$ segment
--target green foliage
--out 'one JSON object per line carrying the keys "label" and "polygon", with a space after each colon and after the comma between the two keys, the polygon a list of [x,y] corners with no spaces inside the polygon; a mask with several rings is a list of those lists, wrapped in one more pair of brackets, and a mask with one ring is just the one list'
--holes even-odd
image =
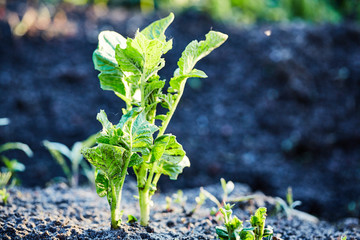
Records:
{"label": "green foliage", "polygon": [[[25,169],[25,165],[19,162],[15,159],[10,160],[10,159],[2,155],[0,157],[5,166],[0,173],[0,197],[3,203],[3,204],[7,204],[7,200],[10,195],[7,191],[7,186],[12,176],[13,178],[10,187],[15,185],[19,185],[20,181],[16,174],[18,172],[23,172]],[[33,153],[29,146],[25,144],[18,142],[11,142],[0,145],[0,153],[11,150],[20,150],[24,152],[28,157],[32,157]],[[9,123],[8,119],[1,119],[2,123],[1,125],[6,125]]]}
{"label": "green foliage", "polygon": [[[21,172],[25,171],[25,165],[19,162],[18,160],[14,159],[10,159],[3,155],[0,156],[0,157],[5,166],[2,171],[9,172],[10,172],[12,177],[13,177],[11,184],[11,186],[18,185],[20,184],[20,180],[17,176],[17,172]],[[11,142],[0,145],[0,153],[11,150],[20,150],[24,152],[28,157],[32,157],[33,153],[29,146],[23,143],[17,142]]]}
{"label": "green foliage", "polygon": [[6,188],[2,188],[1,190],[0,188],[0,199],[1,199],[3,204],[6,205],[7,203],[7,201],[10,195],[7,191]]}
{"label": "green foliage", "polygon": [[[80,167],[82,171],[81,172],[88,180],[91,184],[94,180],[94,170],[85,162],[81,153],[81,149],[85,147],[89,147],[95,144],[95,140],[98,134],[94,134],[87,139],[81,142],[77,142],[73,145],[71,149],[70,149],[64,144],[56,142],[52,142],[45,140],[43,142],[44,145],[48,150],[53,158],[61,167],[66,177],[69,184],[73,187],[77,187],[79,179],[80,173]],[[69,160],[69,164],[65,158],[65,157]]]}
{"label": "green foliage", "polygon": [[[154,22],[141,31],[137,31],[134,38],[124,38],[120,34],[110,31],[105,31],[99,34],[99,44],[93,55],[95,69],[99,70],[100,88],[112,91],[126,103],[126,107],[118,124],[114,125],[108,121],[105,111],[101,110],[97,117],[103,126],[103,130],[97,140],[98,145],[93,148],[83,148],[83,154],[98,170],[98,176],[95,181],[100,196],[107,196],[112,212],[112,227],[117,228],[121,220],[116,212],[120,212],[121,190],[127,174],[128,168],[132,167],[137,177],[141,217],[140,224],[147,226],[149,219],[151,197],[156,190],[157,183],[161,175],[167,175],[170,179],[175,180],[185,167],[189,167],[190,163],[185,151],[174,135],[164,133],[174,113],[183,93],[187,79],[191,77],[206,77],[205,73],[194,68],[197,62],[226,41],[227,35],[213,31],[208,32],[204,41],[192,41],[183,52],[167,92],[163,92],[166,80],[161,80],[158,73],[165,65],[165,60],[161,57],[172,48],[172,40],[166,40],[165,31],[174,19],[172,12],[169,16]],[[156,111],[159,104],[168,112],[164,115],[157,115]],[[155,119],[159,120],[160,126],[155,125]],[[154,132],[158,132],[155,138]]]}
{"label": "green foliage", "polygon": [[[223,191],[222,199],[220,200],[219,200],[212,194],[201,187],[200,190],[204,195],[204,196],[216,204],[218,209],[221,209],[227,200],[229,194],[233,191],[235,186],[233,182],[231,181],[226,182],[226,180],[222,178],[221,177],[220,181]],[[218,211],[211,211],[215,213]]]}
{"label": "green foliage", "polygon": [[131,215],[128,215],[128,219],[127,223],[134,223],[138,221],[138,220],[135,216]]}
{"label": "green foliage", "polygon": [[312,222],[317,224],[319,220],[316,217],[305,212],[300,211],[296,209],[295,208],[300,205],[301,205],[301,201],[294,201],[293,198],[292,188],[288,186],[286,197],[286,201],[278,197],[275,198],[276,204],[276,209],[278,213],[283,214],[289,219],[290,219],[294,216],[295,216],[302,220]]}
{"label": "green foliage", "polygon": [[251,215],[250,221],[251,227],[245,228],[244,229],[243,222],[239,220],[236,216],[232,216],[232,207],[235,205],[225,204],[223,205],[225,206],[219,209],[223,216],[224,226],[216,227],[216,232],[218,236],[221,240],[260,240],[264,238],[268,240],[272,239],[273,234],[273,230],[271,226],[265,228],[266,212],[266,208],[262,207],[258,209],[252,217]]}

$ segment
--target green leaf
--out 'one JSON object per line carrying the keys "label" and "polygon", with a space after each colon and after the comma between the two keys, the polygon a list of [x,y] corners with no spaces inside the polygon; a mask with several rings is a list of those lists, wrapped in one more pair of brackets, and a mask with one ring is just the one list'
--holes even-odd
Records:
{"label": "green leaf", "polygon": [[210,31],[206,36],[206,40],[198,42],[199,41],[195,40],[188,44],[178,62],[179,70],[180,68],[179,75],[185,75],[190,73],[193,69],[196,63],[203,58],[209,54],[215,49],[224,43],[228,37],[227,35],[219,32],[214,31]]}
{"label": "green leaf", "polygon": [[0,188],[1,188],[5,187],[8,183],[12,175],[12,173],[10,172],[0,172]]}
{"label": "green leaf", "polygon": [[253,231],[243,229],[240,233],[240,239],[243,240],[253,240],[255,239],[255,235],[254,235]]}
{"label": "green leaf", "polygon": [[165,40],[165,31],[168,27],[173,21],[174,19],[174,14],[170,12],[169,16],[154,22],[141,31],[141,33],[147,37],[149,39],[156,39]]}
{"label": "green leaf", "polygon": [[159,129],[157,127],[146,120],[145,112],[141,112],[137,117],[134,122],[132,129],[132,147],[134,152],[140,152],[147,155],[150,152],[149,149],[152,144],[153,140],[152,134]]}
{"label": "green leaf", "polygon": [[257,210],[253,216],[251,216],[250,222],[253,227],[260,226],[264,226],[265,224],[266,217],[266,213],[267,209],[265,207],[261,207],[257,209]]}
{"label": "green leaf", "polygon": [[228,232],[226,228],[222,226],[217,226],[216,229],[216,233],[221,240],[228,240]]}
{"label": "green leaf", "polygon": [[143,162],[143,158],[138,155],[137,153],[133,153],[130,160],[128,168],[129,167],[137,166],[139,165]]}
{"label": "green leaf", "polygon": [[179,71],[180,71],[179,68],[175,71],[173,79],[172,77],[170,81],[171,92],[174,91],[179,91],[181,86],[181,83],[187,79],[192,77],[203,78],[207,78],[207,76],[203,71],[195,69],[191,70],[190,73],[186,74],[180,74]]}
{"label": "green leaf", "polygon": [[25,171],[25,165],[17,161],[16,159],[10,160],[8,158],[4,157],[2,157],[2,159],[5,165],[8,170],[8,171],[13,172],[21,172]]}
{"label": "green leaf", "polygon": [[95,181],[95,185],[97,194],[101,197],[103,197],[107,196],[109,191],[110,191],[109,180],[105,173],[103,171],[99,170],[98,169]]}
{"label": "green leaf", "polygon": [[176,180],[178,175],[182,172],[184,167],[190,167],[190,162],[186,155],[186,154],[181,145],[176,141],[176,137],[170,134],[166,134],[159,137],[155,140],[154,145],[152,151],[152,157],[151,162],[159,161],[158,168],[156,171],[157,173],[161,173],[169,176],[171,180]]}
{"label": "green leaf", "polygon": [[115,57],[115,50],[118,45],[121,49],[126,47],[126,39],[119,34],[115,32],[111,31],[104,31],[99,34],[99,40],[98,49],[94,51],[93,56],[93,60],[95,69],[101,72],[98,76],[100,81],[101,88],[104,90],[110,90],[116,92],[125,102],[130,101],[126,97],[126,93],[128,86],[126,86],[122,80],[123,74],[119,67]]}
{"label": "green leaf", "polygon": [[20,150],[24,152],[28,157],[32,157],[33,156],[33,152],[32,151],[28,145],[20,142],[9,142],[2,145],[0,145],[0,153],[5,151],[12,150]]}
{"label": "green leaf", "polygon": [[126,42],[126,48],[122,48],[119,44],[116,48],[115,51],[115,57],[119,66],[122,71],[122,72],[126,72],[128,76],[134,74],[138,74],[140,75],[142,73],[144,61],[143,57],[139,51],[135,48],[132,45],[133,40],[129,38],[128,38]]}
{"label": "green leaf", "polygon": [[243,222],[239,220],[235,215],[230,221],[228,225],[229,225],[229,227],[233,230],[231,231],[235,231],[235,230],[243,227]]}
{"label": "green leaf", "polygon": [[129,214],[128,216],[128,220],[127,223],[134,223],[138,221],[138,219],[134,216]]}
{"label": "green leaf", "polygon": [[93,165],[97,168],[104,172],[109,181],[116,185],[120,179],[120,174],[123,167],[124,161],[123,156],[125,149],[121,147],[109,145],[110,144],[99,144],[98,146],[91,148],[83,148],[82,153],[87,160]]}
{"label": "green leaf", "polygon": [[175,102],[177,95],[175,94],[170,93],[166,94],[162,94],[158,95],[161,101],[161,106],[170,110],[171,110]]}

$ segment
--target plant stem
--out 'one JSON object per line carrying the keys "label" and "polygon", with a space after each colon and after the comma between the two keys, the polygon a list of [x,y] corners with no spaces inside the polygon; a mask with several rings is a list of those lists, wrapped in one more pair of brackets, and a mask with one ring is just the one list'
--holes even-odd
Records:
{"label": "plant stem", "polygon": [[[154,177],[156,166],[157,168],[157,162],[154,162],[150,171],[147,177],[144,175],[147,173],[142,164],[138,173],[138,177],[139,202],[141,215],[140,224],[144,226],[148,226],[150,211],[150,206],[151,197],[154,193],[154,191],[150,189],[151,184],[156,185],[161,175],[161,174],[157,173]],[[163,135],[176,109],[183,94],[185,85],[187,80],[184,80],[181,84],[179,92],[175,102],[165,120],[157,136],[157,138]],[[144,101],[143,85],[141,86],[142,96],[142,105]],[[139,181],[146,179],[145,186]],[[152,158],[150,154],[146,159]],[[146,162],[145,160],[144,158],[144,162]]]}
{"label": "plant stem", "polygon": [[111,227],[112,229],[116,229],[119,227],[120,217],[120,207],[121,195],[121,191],[120,191],[119,196],[116,196],[116,188],[114,184],[110,183],[111,184],[112,194],[111,199],[112,197],[111,210]]}
{"label": "plant stem", "polygon": [[171,109],[167,117],[163,123],[162,127],[161,127],[157,137],[162,136],[164,133],[178,105],[183,94],[185,85],[187,80],[186,78],[181,84],[180,88],[180,92],[179,90],[178,95],[174,104],[171,108]]}
{"label": "plant stem", "polygon": [[143,226],[147,226],[149,221],[150,209],[150,202],[149,189],[145,189],[141,190],[139,188],[139,194],[140,212],[140,224]]}

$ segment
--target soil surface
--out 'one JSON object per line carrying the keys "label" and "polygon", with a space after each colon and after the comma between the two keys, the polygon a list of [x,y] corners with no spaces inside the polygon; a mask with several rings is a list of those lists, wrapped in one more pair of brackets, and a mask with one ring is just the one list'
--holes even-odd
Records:
{"label": "soil surface", "polygon": [[[110,230],[110,212],[106,198],[99,198],[93,189],[87,188],[69,188],[64,184],[58,184],[44,189],[37,188],[33,189],[22,188],[12,189],[8,205],[0,206],[0,233],[1,239],[146,239],[150,240],[171,239],[191,239],[195,240],[204,239],[216,239],[215,227],[222,224],[209,215],[210,209],[214,204],[208,200],[196,213],[189,217],[185,214],[178,204],[171,204],[171,212],[165,210],[165,196],[172,196],[164,194],[156,194],[153,199],[156,205],[151,214],[151,220],[148,227],[143,227],[136,223],[124,223],[119,230]],[[273,226],[275,235],[284,239],[327,239],[340,240],[340,237],[346,235],[348,239],[360,239],[359,221],[355,219],[346,219],[336,224],[332,224],[322,221],[317,224],[300,220],[294,217],[290,220],[275,215],[267,218],[266,224]],[[125,210],[124,215],[130,214],[137,216],[137,204],[133,196],[136,192],[136,183],[129,181],[123,193],[123,203]],[[249,219],[250,213],[255,208],[251,208],[250,204],[244,203],[240,206],[238,203],[234,208],[234,213],[242,220]],[[194,198],[199,195],[199,188],[185,190],[183,195],[187,197],[185,208],[188,212],[195,206]],[[233,196],[243,196],[250,193],[250,188],[241,184],[237,184]],[[205,187],[205,189],[217,196],[222,192],[220,184]]]}
{"label": "soil surface", "polygon": [[[198,64],[197,68],[205,71],[210,78],[200,81],[196,79],[190,80],[182,100],[167,131],[177,136],[193,164],[174,182],[165,177],[161,178],[159,189],[169,191],[179,188],[188,188],[217,183],[220,177],[248,184],[254,189],[276,196],[284,197],[288,186],[292,186],[295,199],[303,201],[302,209],[318,216],[333,220],[351,216],[360,217],[360,143],[360,27],[351,23],[339,25],[307,25],[302,23],[267,25],[257,25],[250,27],[232,27],[215,23],[207,17],[192,12],[177,17],[167,32],[174,41],[174,49],[166,55],[167,67],[159,73],[169,79],[186,44],[194,39],[203,39],[210,28],[228,33],[229,39],[224,45]],[[35,154],[32,159],[28,159],[21,153],[10,152],[5,155],[16,157],[26,165],[26,171],[20,175],[25,186],[43,186],[56,176],[62,176],[61,168],[53,161],[41,142],[45,139],[70,145],[100,130],[101,126],[95,118],[100,109],[104,109],[112,122],[117,122],[121,115],[122,101],[111,92],[101,90],[91,59],[92,53],[97,45],[97,35],[102,30],[112,29],[126,36],[133,36],[137,27],[143,27],[164,14],[145,17],[137,13],[116,9],[96,18],[91,9],[68,11],[68,19],[77,27],[75,33],[49,39],[40,32],[20,38],[12,37],[9,25],[0,20],[0,117],[10,117],[11,125],[0,127],[0,143],[19,141],[29,144]]]}

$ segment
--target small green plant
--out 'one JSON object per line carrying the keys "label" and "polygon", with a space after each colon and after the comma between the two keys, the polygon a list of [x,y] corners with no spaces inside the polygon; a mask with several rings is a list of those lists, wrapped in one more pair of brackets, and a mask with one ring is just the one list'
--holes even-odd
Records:
{"label": "small green plant", "polygon": [[[90,183],[93,183],[95,177],[94,170],[85,162],[81,153],[81,149],[85,147],[90,147],[94,145],[98,134],[94,134],[87,139],[83,141],[75,142],[71,149],[70,149],[64,144],[56,142],[52,142],[45,140],[43,142],[44,146],[48,149],[51,155],[61,167],[65,175],[70,186],[77,187],[78,185],[80,173],[80,167],[81,167],[83,175],[87,178]],[[71,162],[68,164],[64,157],[64,156]]]}
{"label": "small green plant", "polygon": [[[165,60],[161,57],[172,48],[172,40],[166,40],[165,31],[175,18],[172,13],[167,17],[156,21],[141,31],[137,31],[134,38],[125,38],[116,32],[106,31],[100,33],[98,49],[94,51],[93,58],[95,68],[100,71],[99,78],[102,89],[112,91],[125,102],[126,106],[123,110],[123,114],[118,124],[114,125],[109,121],[105,112],[101,110],[97,117],[103,126],[101,136],[97,138],[98,145],[93,148],[84,148],[82,152],[86,159],[97,168],[96,187],[100,197],[107,197],[111,210],[111,226],[116,230],[121,222],[121,194],[128,168],[133,168],[136,176],[139,196],[140,214],[140,224],[144,226],[148,225],[150,213],[151,197],[155,193],[157,184],[161,175],[167,175],[174,181],[185,167],[190,166],[190,162],[185,152],[174,135],[164,133],[182,97],[187,79],[192,77],[201,78],[208,77],[203,71],[194,68],[196,63],[222,44],[227,39],[227,35],[213,31],[208,32],[204,41],[193,41],[187,46],[178,62],[178,67],[169,82],[169,86],[166,93],[162,93],[166,81],[161,79],[157,72],[165,66]],[[167,114],[157,114],[158,103],[164,108]],[[159,127],[154,123],[158,121]]]}
{"label": "small green plant", "polygon": [[188,213],[186,215],[190,217],[191,216],[197,211],[200,209],[200,208],[205,202],[207,198],[205,194],[201,191],[200,190],[199,197],[198,195],[195,199],[196,204],[194,208]]}
{"label": "small green plant", "polygon": [[202,187],[200,188],[200,192],[208,199],[215,203],[217,207],[218,208],[214,207],[211,210],[211,215],[217,215],[222,207],[227,201],[229,194],[233,191],[235,186],[233,182],[231,181],[225,182],[227,181],[223,178],[221,178],[220,181],[223,192],[222,198],[223,199],[219,200],[212,194],[206,190]]}
{"label": "small green plant", "polygon": [[180,188],[177,192],[178,193],[173,194],[174,202],[175,203],[179,205],[183,208],[184,208],[187,200],[187,199],[186,195],[185,197],[183,192]]}
{"label": "small green plant", "polygon": [[232,207],[235,205],[225,204],[223,205],[225,206],[219,209],[223,216],[224,226],[216,227],[216,232],[218,236],[221,240],[260,240],[264,238],[268,240],[272,239],[273,234],[273,230],[271,226],[265,227],[266,213],[266,208],[262,207],[257,210],[253,216],[251,216],[250,221],[251,227],[244,228],[243,222],[239,220],[236,216],[232,216]]}
{"label": "small green plant", "polygon": [[301,205],[301,201],[294,201],[293,198],[292,188],[288,186],[286,197],[286,201],[277,196],[275,199],[277,212],[283,212],[285,216],[289,219],[290,219],[294,216],[298,217],[300,219],[311,222],[317,223],[319,220],[314,216],[305,212],[295,209],[296,207]]}
{"label": "small green plant", "polygon": [[1,199],[3,204],[5,205],[7,204],[7,200],[10,195],[9,194],[7,191],[6,187],[11,177],[11,172],[0,172],[0,199]]}
{"label": "small green plant", "polygon": [[[0,156],[0,157],[5,166],[3,167],[2,171],[11,173],[12,179],[11,186],[18,185],[20,184],[20,180],[17,176],[17,172],[21,172],[25,171],[25,165],[19,162],[18,160],[14,159],[10,159],[3,155]],[[29,146],[23,143],[17,142],[11,142],[0,145],[0,153],[11,150],[20,150],[24,152],[28,157],[32,157],[33,153]]]}

